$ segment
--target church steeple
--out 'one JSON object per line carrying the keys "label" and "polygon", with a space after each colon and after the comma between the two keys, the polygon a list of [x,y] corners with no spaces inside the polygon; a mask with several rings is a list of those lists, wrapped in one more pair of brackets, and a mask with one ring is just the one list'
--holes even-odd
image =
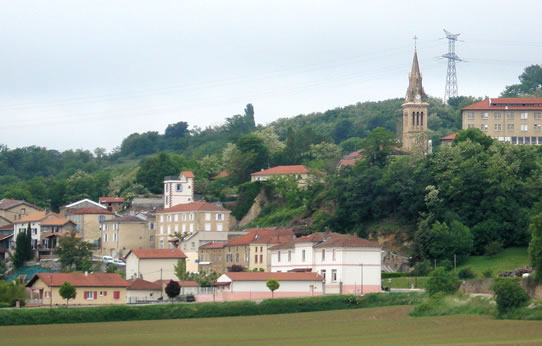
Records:
{"label": "church steeple", "polygon": [[421,102],[426,102],[427,96],[424,91],[422,83],[422,76],[420,71],[418,59],[417,55],[417,51],[415,49],[414,56],[411,71],[409,75],[409,84],[405,98],[405,102],[414,102],[418,103]]}
{"label": "church steeple", "polygon": [[407,90],[404,104],[402,106],[403,110],[402,125],[402,143],[404,148],[411,152],[422,151],[426,153],[428,149],[427,134],[427,124],[429,104],[427,102],[427,97],[422,85],[422,76],[418,60],[417,51],[415,48],[411,71],[409,75],[409,85]]}

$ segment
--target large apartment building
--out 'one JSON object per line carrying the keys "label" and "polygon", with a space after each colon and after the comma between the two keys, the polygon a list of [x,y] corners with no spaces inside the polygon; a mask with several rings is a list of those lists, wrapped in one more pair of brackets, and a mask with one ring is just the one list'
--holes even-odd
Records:
{"label": "large apartment building", "polygon": [[502,142],[508,142],[514,144],[542,144],[542,98],[489,98],[466,107],[462,109],[462,129],[477,128],[487,135],[497,139]]}
{"label": "large apartment building", "polygon": [[157,232],[156,233],[156,248],[168,248],[168,241],[174,237],[175,233],[188,235],[199,231],[206,232],[228,232],[229,228],[231,211],[216,205],[205,202],[195,202],[186,204],[179,204],[172,207],[161,210],[156,213]]}

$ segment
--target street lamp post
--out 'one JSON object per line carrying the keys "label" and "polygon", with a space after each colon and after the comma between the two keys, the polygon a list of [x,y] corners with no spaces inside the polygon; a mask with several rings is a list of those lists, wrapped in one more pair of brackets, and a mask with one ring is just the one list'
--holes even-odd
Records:
{"label": "street lamp post", "polygon": [[363,272],[363,264],[364,263],[360,264],[360,276],[361,282],[360,295],[363,295],[364,291],[364,287]]}

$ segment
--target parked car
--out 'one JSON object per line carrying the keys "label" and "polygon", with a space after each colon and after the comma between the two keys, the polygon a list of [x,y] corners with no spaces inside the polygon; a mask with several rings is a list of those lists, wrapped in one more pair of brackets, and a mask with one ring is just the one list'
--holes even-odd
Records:
{"label": "parked car", "polygon": [[114,263],[114,260],[112,256],[103,256],[102,258],[102,262],[107,263]]}
{"label": "parked car", "polygon": [[113,260],[113,262],[111,262],[118,266],[124,266],[126,265],[124,261],[120,260],[116,259],[118,260]]}

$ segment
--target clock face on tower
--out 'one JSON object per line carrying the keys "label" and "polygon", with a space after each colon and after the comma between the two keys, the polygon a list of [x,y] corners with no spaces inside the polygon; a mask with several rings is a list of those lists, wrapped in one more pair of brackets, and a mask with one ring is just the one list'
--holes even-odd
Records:
{"label": "clock face on tower", "polygon": [[420,94],[417,94],[415,97],[416,100],[420,100],[421,97]]}

